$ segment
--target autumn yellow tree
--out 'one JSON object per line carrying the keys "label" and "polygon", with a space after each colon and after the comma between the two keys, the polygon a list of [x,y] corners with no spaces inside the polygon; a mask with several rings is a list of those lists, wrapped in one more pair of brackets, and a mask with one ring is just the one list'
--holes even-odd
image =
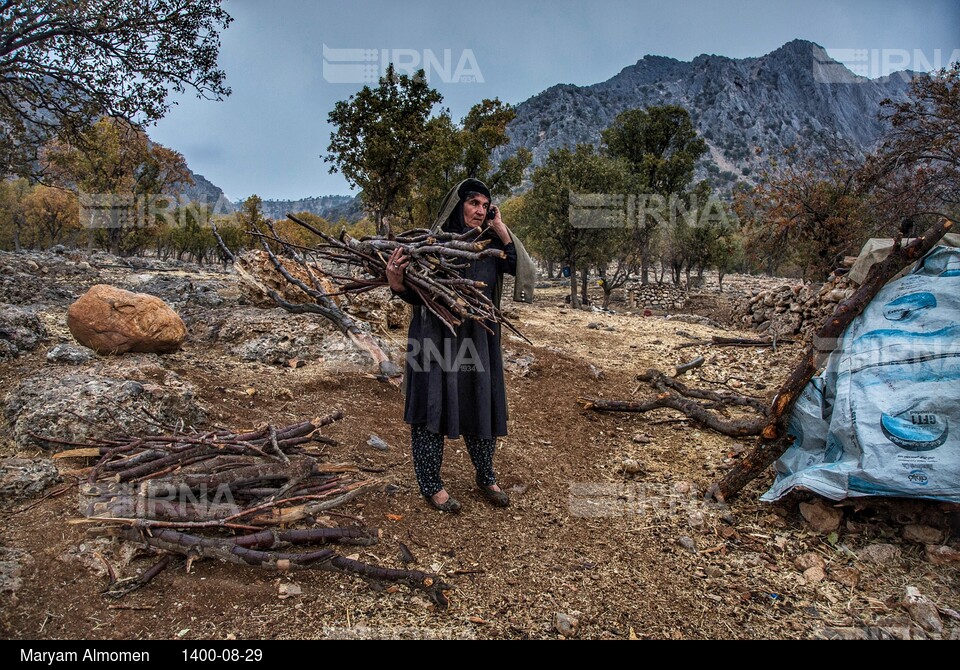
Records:
{"label": "autumn yellow tree", "polygon": [[16,179],[0,180],[0,248],[20,251],[25,244],[30,247],[30,241],[23,239],[29,236],[26,226],[26,221],[23,202],[32,189],[28,181],[25,177]]}
{"label": "autumn yellow tree", "polygon": [[[159,220],[168,215],[170,198],[180,186],[192,182],[185,160],[180,153],[152,142],[144,132],[119,119],[104,117],[84,132],[77,141],[69,143],[59,139],[50,142],[40,155],[46,178],[57,186],[74,190],[80,195],[82,205],[96,199],[96,205],[115,197],[114,217],[109,219],[103,231],[97,231],[98,240],[116,254],[129,254],[142,249],[149,241]],[[89,221],[80,221],[84,225],[89,225]]]}
{"label": "autumn yellow tree", "polygon": [[23,201],[23,211],[26,224],[33,233],[35,242],[30,246],[48,247],[61,243],[68,242],[75,246],[81,232],[79,221],[78,200],[76,194],[68,190],[40,185],[36,185]]}

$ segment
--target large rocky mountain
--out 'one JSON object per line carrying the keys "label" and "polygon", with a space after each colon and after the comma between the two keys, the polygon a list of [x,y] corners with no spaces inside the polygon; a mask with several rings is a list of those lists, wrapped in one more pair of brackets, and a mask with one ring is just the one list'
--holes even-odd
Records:
{"label": "large rocky mountain", "polygon": [[214,214],[221,215],[231,214],[236,211],[234,204],[228,200],[222,189],[211,182],[202,175],[191,172],[191,176],[194,185],[182,187],[180,195],[183,199],[213,207]]}
{"label": "large rocky mountain", "polygon": [[[704,54],[689,62],[649,55],[607,81],[589,86],[559,84],[517,105],[517,116],[508,129],[512,142],[500,150],[498,157],[509,155],[521,146],[532,150],[535,165],[543,161],[551,149],[583,143],[599,144],[600,134],[620,112],[633,108],[674,103],[687,109],[710,151],[698,170],[700,177],[709,176],[719,188],[751,174],[766,158],[794,144],[811,153],[838,146],[861,155],[875,145],[884,127],[878,117],[881,99],[904,99],[914,73],[904,72],[874,80],[856,76],[842,64],[830,58],[820,45],[797,39],[759,58],[736,59]],[[763,155],[757,156],[756,148],[763,148]]]}
{"label": "large rocky mountain", "polygon": [[[523,146],[533,151],[534,165],[541,164],[551,149],[583,143],[600,144],[600,134],[622,110],[674,103],[687,109],[710,150],[698,166],[698,179],[707,177],[722,192],[741,179],[748,180],[768,158],[795,144],[808,153],[826,153],[838,147],[861,156],[875,145],[885,126],[879,118],[882,99],[904,100],[914,73],[902,71],[880,79],[861,78],[830,57],[822,47],[809,41],[795,40],[762,57],[742,59],[702,54],[689,63],[660,56],[646,56],[607,81],[585,87],[560,83],[517,105],[517,116],[507,129],[512,141],[494,155],[499,160]],[[358,220],[362,214],[359,199],[348,196],[323,196],[294,200],[263,200],[263,213],[273,219],[283,218],[288,212],[308,211],[330,220]],[[210,186],[207,197],[216,202],[224,193],[198,175],[199,185]]]}

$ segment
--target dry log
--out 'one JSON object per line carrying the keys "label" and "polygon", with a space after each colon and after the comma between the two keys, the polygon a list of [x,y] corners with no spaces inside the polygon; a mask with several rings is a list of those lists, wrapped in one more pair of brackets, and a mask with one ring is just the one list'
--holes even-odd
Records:
{"label": "dry log", "polygon": [[686,342],[675,346],[676,349],[680,349],[698,346],[709,346],[707,345],[722,346],[757,347],[771,347],[775,349],[779,344],[792,344],[796,341],[789,338],[763,339],[733,338],[718,336],[712,336],[710,340],[699,340],[691,342]]}
{"label": "dry log", "polygon": [[711,343],[718,346],[732,346],[755,347],[775,347],[780,344],[791,344],[796,341],[788,338],[776,338],[775,340],[740,338],[731,338],[719,336],[711,336]]}
{"label": "dry log", "polygon": [[[238,564],[285,572],[294,569],[326,569],[356,575],[371,579],[405,584],[412,589],[423,591],[443,610],[449,603],[442,591],[448,587],[435,575],[416,570],[383,568],[340,556],[334,550],[327,548],[310,551],[296,552],[255,549],[268,539],[261,533],[243,538],[211,538],[192,535],[169,528],[153,529],[149,533],[144,529],[130,527],[120,530],[119,534],[123,539],[184,556],[189,560],[203,557],[214,558]],[[328,541],[332,537],[339,538],[375,540],[377,531],[367,531],[365,535],[344,528],[340,534],[309,534],[293,535],[289,533],[277,544],[288,543],[302,544]]]}

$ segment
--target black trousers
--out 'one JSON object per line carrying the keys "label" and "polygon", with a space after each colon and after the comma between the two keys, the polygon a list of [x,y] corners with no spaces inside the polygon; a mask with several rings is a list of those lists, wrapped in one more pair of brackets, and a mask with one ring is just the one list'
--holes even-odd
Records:
{"label": "black trousers", "polygon": [[[422,494],[427,497],[432,496],[444,488],[441,477],[444,443],[444,436],[429,430],[422,424],[413,424],[411,428],[411,441],[414,467],[418,485]],[[464,441],[476,472],[476,484],[481,487],[489,487],[496,483],[496,477],[493,467],[493,459],[497,442],[496,438],[482,438],[464,435]]]}

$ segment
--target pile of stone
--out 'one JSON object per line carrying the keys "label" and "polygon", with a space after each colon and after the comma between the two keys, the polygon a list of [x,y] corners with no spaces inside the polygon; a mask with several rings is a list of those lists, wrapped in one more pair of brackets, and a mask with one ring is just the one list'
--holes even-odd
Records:
{"label": "pile of stone", "polygon": [[628,308],[647,309],[662,311],[669,311],[683,308],[687,298],[687,294],[684,288],[670,284],[635,284],[626,286],[626,296]]}
{"label": "pile of stone", "polygon": [[819,328],[827,317],[833,313],[840,302],[851,296],[856,289],[856,285],[845,276],[831,275],[831,279],[822,284],[798,283],[786,283],[771,289],[756,291],[734,298],[731,313],[733,322],[771,336],[797,336],[808,337]]}

